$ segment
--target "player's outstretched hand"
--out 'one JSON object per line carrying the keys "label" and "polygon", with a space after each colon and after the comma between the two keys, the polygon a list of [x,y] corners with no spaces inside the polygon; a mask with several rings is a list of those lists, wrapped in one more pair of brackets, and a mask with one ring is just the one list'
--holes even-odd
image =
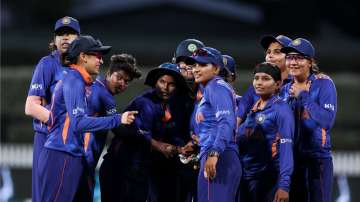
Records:
{"label": "player's outstretched hand", "polygon": [[135,115],[138,114],[138,111],[128,111],[124,112],[121,116],[121,123],[124,124],[131,124],[135,119]]}

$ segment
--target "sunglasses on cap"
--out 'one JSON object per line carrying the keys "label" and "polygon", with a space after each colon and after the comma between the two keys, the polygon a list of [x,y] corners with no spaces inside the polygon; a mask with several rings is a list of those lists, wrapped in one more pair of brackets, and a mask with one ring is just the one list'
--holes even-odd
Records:
{"label": "sunglasses on cap", "polygon": [[84,54],[94,56],[98,59],[101,60],[103,56],[102,53],[98,52],[88,52]]}
{"label": "sunglasses on cap", "polygon": [[204,49],[200,48],[201,49],[196,49],[198,50],[194,51],[193,56],[203,56],[207,57],[210,56],[215,57],[214,54]]}
{"label": "sunglasses on cap", "polygon": [[310,57],[298,54],[289,54],[285,56],[286,61],[287,60],[291,60],[289,61],[293,60],[297,61],[306,59],[310,59]]}

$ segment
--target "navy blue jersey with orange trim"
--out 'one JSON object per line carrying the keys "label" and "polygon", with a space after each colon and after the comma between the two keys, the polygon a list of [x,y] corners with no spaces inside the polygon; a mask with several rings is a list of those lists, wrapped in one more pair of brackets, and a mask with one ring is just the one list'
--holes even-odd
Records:
{"label": "navy blue jersey with orange trim", "polygon": [[[43,98],[45,102],[41,104],[48,109],[51,102],[51,97],[55,87],[56,83],[62,78],[65,68],[61,66],[60,59],[60,51],[53,51],[52,53],[42,58],[38,63],[34,71],[30,86],[28,93],[28,96],[38,96]],[[48,133],[47,126],[38,120],[34,119],[33,123],[33,127],[36,132]]]}
{"label": "navy blue jersey with orange trim", "polygon": [[255,179],[265,172],[269,171],[279,177],[277,186],[289,192],[290,179],[293,169],[293,148],[294,118],[290,107],[275,94],[266,104],[262,110],[257,109],[260,100],[256,103],[244,122],[239,127],[237,136],[240,153],[240,157],[243,167],[243,177],[246,179]]}
{"label": "navy blue jersey with orange trim", "polygon": [[127,135],[124,130],[124,133],[115,135],[108,150],[108,154],[115,157],[120,156],[128,159],[128,163],[132,166],[147,166],[151,163],[150,154],[151,150],[150,143],[151,139],[153,139],[164,142],[168,142],[169,138],[171,138],[171,133],[167,133],[174,126],[171,111],[166,112],[169,108],[163,105],[162,101],[158,96],[155,89],[150,89],[133,99],[125,109],[125,111],[133,110],[138,111],[138,113],[135,118],[133,125],[135,132],[129,130]]}
{"label": "navy blue jersey with orange trim", "polygon": [[283,87],[282,92],[284,99],[293,109],[296,122],[295,137],[295,145],[297,153],[312,157],[325,158],[332,156],[331,155],[330,129],[333,127],[335,120],[337,108],[337,95],[335,86],[330,77],[322,74],[317,75],[315,74],[311,74],[308,79],[311,83],[309,92],[303,91],[299,94],[298,98],[291,97],[289,91],[293,82],[289,83]]}
{"label": "navy blue jersey with orange trim", "polygon": [[192,124],[195,124],[194,129],[194,133],[200,137],[200,157],[210,151],[216,151],[221,154],[224,150],[232,149],[233,150],[238,151],[235,143],[236,119],[235,115],[236,107],[236,100],[235,93],[231,86],[218,76],[209,81],[203,88],[203,95],[200,101],[198,102],[194,112]]}
{"label": "navy blue jersey with orange trim", "polygon": [[[98,76],[95,81],[91,86],[91,92],[87,96],[87,101],[88,105],[87,109],[87,114],[90,116],[111,116],[117,113],[115,97],[111,92],[107,86],[107,82],[105,78],[101,76]],[[102,151],[105,145],[106,140],[107,136],[108,130],[104,130],[102,131],[98,131],[90,135],[89,145],[86,151],[86,158],[89,164],[93,168],[95,168]]]}
{"label": "navy blue jersey with orange trim", "polygon": [[91,117],[87,115],[88,108],[86,94],[90,93],[92,81],[90,75],[81,67],[75,66],[69,70],[62,80],[58,82],[55,88],[51,105],[51,110],[49,124],[49,136],[45,144],[46,148],[67,152],[75,156],[84,156],[88,146],[91,132],[117,127],[121,123],[121,118],[119,114],[106,117]]}

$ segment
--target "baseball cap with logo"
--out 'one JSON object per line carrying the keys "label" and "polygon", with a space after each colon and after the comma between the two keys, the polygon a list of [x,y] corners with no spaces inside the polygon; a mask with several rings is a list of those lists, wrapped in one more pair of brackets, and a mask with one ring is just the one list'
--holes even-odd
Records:
{"label": "baseball cap with logo", "polygon": [[271,35],[266,35],[261,38],[260,43],[261,45],[265,50],[268,49],[269,45],[274,42],[278,42],[280,44],[284,47],[285,47],[293,40],[288,37],[283,35],[279,35],[275,37]]}
{"label": "baseball cap with logo", "polygon": [[234,58],[228,55],[222,55],[223,62],[224,66],[231,74],[231,75],[235,75],[236,73],[236,64]]}
{"label": "baseball cap with logo", "polygon": [[70,45],[68,50],[68,54],[69,58],[73,58],[78,56],[81,52],[85,53],[98,52],[103,54],[104,55],[108,53],[110,51],[111,47],[112,46],[103,46],[100,40],[95,40],[92,36],[88,35],[84,35],[76,38]]}
{"label": "baseball cap with logo", "polygon": [[65,16],[65,17],[58,19],[55,24],[54,32],[56,33],[62,28],[67,27],[72,29],[78,33],[79,35],[80,33],[80,25],[77,19],[73,18],[74,17]]}
{"label": "baseball cap with logo", "polygon": [[220,69],[224,68],[223,58],[221,52],[214,48],[210,47],[205,47],[198,49],[194,52],[192,56],[187,58],[186,61],[186,63],[191,65],[196,63],[205,64],[212,64],[219,67]]}
{"label": "baseball cap with logo", "polygon": [[280,51],[286,54],[287,54],[290,52],[296,52],[308,57],[313,58],[315,57],[315,50],[311,42],[303,38],[298,38],[294,40],[286,47],[283,47]]}
{"label": "baseball cap with logo", "polygon": [[179,43],[179,45],[177,46],[173,60],[174,63],[179,63],[180,61],[184,61],[186,58],[191,56],[195,50],[199,49],[200,48],[205,47],[204,43],[196,39],[186,39]]}

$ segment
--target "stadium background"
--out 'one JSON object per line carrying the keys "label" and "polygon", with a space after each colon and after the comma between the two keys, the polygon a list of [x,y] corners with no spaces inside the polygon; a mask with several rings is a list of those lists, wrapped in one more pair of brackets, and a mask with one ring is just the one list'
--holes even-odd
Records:
{"label": "stadium background", "polygon": [[[333,150],[336,155],[335,167],[336,175],[334,182],[334,202],[340,193],[338,183],[344,188],[349,185],[349,201],[360,201],[360,193],[356,192],[360,186],[360,120],[358,106],[360,95],[360,27],[355,25],[360,17],[360,8],[359,3],[330,0],[325,2],[305,0],[288,2],[284,0],[126,0],[119,1],[115,0],[100,1],[92,0],[69,0],[57,2],[43,0],[27,1],[14,0],[1,2],[1,111],[0,164],[1,170],[10,169],[14,191],[11,201],[21,201],[31,197],[31,147],[33,134],[31,118],[24,116],[24,105],[33,69],[40,58],[48,53],[47,44],[52,38],[52,32],[55,20],[68,14],[80,20],[82,34],[90,34],[101,39],[105,45],[113,45],[112,54],[126,52],[134,55],[138,60],[141,69],[145,75],[149,69],[167,61],[171,61],[174,50],[180,41],[187,38],[196,38],[201,40],[207,45],[215,47],[236,59],[238,75],[236,90],[241,95],[251,82],[252,75],[251,70],[255,64],[263,61],[263,51],[259,43],[260,37],[265,34],[284,34],[292,38],[302,37],[310,39],[316,48],[316,57],[319,63],[320,69],[332,77],[337,87],[338,97],[338,110],[336,123],[332,131]],[[124,94],[117,97],[120,110],[136,95],[145,88],[142,80],[133,82]],[[104,58],[103,70],[107,68],[109,56]],[[4,185],[4,180],[0,180],[0,187]]]}

